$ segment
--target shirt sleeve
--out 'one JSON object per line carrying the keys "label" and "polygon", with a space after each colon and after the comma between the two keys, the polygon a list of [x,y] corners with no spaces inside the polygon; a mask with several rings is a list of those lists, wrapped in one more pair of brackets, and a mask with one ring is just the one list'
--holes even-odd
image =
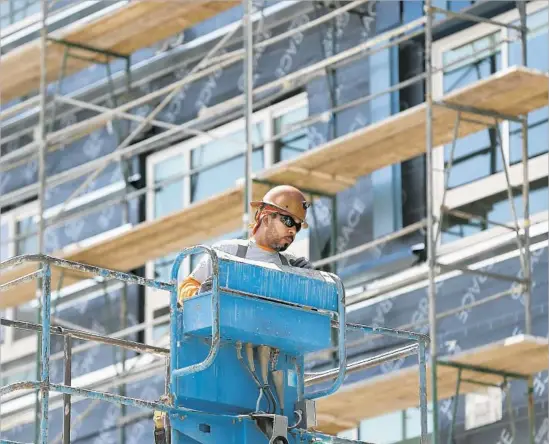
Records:
{"label": "shirt sleeve", "polygon": [[304,257],[298,257],[294,255],[289,253],[285,253],[285,255],[288,260],[290,266],[299,268],[303,268],[312,269],[314,268],[311,262]]}
{"label": "shirt sleeve", "polygon": [[189,277],[193,278],[196,281],[200,284],[206,280],[212,273],[212,268],[210,256],[208,254],[204,254],[200,259],[198,263],[195,267],[191,273]]}
{"label": "shirt sleeve", "polygon": [[[201,283],[202,283],[211,276],[213,271],[210,256],[210,255],[206,253],[202,255],[200,260],[191,273],[190,277]],[[227,241],[221,242],[211,245],[213,249],[230,254],[236,254],[237,249],[237,245],[234,244],[234,242]]]}
{"label": "shirt sleeve", "polygon": [[199,289],[201,284],[196,280],[190,276],[188,276],[181,282],[178,288],[178,302],[181,303],[185,300],[195,295]]}
{"label": "shirt sleeve", "polygon": [[[181,301],[195,295],[199,289],[202,283],[206,281],[212,274],[212,266],[209,254],[203,254],[198,263],[192,271],[190,275],[180,280],[178,284],[178,300]],[[220,242],[212,245],[212,248],[230,254],[236,254],[237,246],[229,242]]]}

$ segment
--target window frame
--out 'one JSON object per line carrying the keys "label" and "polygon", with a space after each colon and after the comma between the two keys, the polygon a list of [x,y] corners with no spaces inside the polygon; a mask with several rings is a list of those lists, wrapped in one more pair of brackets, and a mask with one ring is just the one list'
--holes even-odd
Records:
{"label": "window frame", "polygon": [[[440,100],[443,95],[443,56],[445,52],[473,42],[496,32],[501,32],[501,43],[498,48],[501,53],[501,70],[509,68],[509,34],[511,30],[507,28],[481,22],[466,29],[439,40],[433,43],[433,63],[438,69],[433,75],[433,100]],[[499,193],[508,189],[504,170],[456,187],[447,191],[445,204],[448,208],[453,209]],[[445,145],[440,145],[433,148],[434,188],[433,192],[435,216],[440,216],[440,207],[444,190],[444,169]],[[515,185],[523,182],[523,165],[522,161],[510,164],[510,121],[500,121],[503,152],[503,161],[507,167],[509,172],[511,183]],[[549,176],[549,152],[532,157],[528,159],[528,178],[530,183],[541,178]],[[504,23],[508,23],[521,19],[516,8],[493,18]],[[530,15],[547,9],[548,5],[541,3],[528,3],[526,7],[526,14]]]}
{"label": "window frame", "polygon": [[[509,240],[515,234],[504,228],[495,226],[474,234],[442,244],[439,236],[437,247],[442,262],[461,260],[492,249]],[[507,191],[507,183],[504,171],[473,181],[447,191],[445,204],[450,210]],[[442,54],[446,51],[486,36],[502,28],[489,24],[478,24],[433,43],[433,64],[439,69],[442,65]],[[351,311],[395,297],[425,286],[426,280],[410,285],[402,285],[397,289],[372,298],[369,294],[373,290],[362,286],[353,290],[359,297],[350,307]],[[444,190],[444,145],[433,146],[433,201],[435,217],[440,216],[440,207]],[[529,183],[549,177],[549,152],[528,159]],[[376,282],[376,287],[397,284],[422,273],[426,270],[424,266],[418,266]],[[546,233],[549,226],[549,215],[547,211],[530,214],[531,235]],[[511,183],[515,186],[522,183],[523,175],[523,163],[519,162],[510,165],[507,151],[506,159]],[[440,99],[442,88],[442,75],[440,71],[433,75],[434,100]],[[519,19],[518,11],[514,9],[494,18],[501,22],[510,22]],[[528,15],[547,9],[546,4],[537,4],[528,4],[526,11]],[[508,47],[502,49],[502,69],[506,69]],[[509,132],[502,130],[503,145],[504,149],[508,148]],[[448,278],[452,272],[440,274],[441,279]],[[523,222],[519,219],[519,225]]]}
{"label": "window frame", "polygon": [[[8,258],[16,256],[16,246],[17,240],[13,240],[17,233],[17,222],[26,218],[36,216],[37,212],[37,202],[31,202],[0,215],[0,225],[7,225],[8,232],[7,249]],[[4,328],[4,342],[1,346],[1,354],[4,361],[9,362],[27,356],[30,349],[36,350],[36,337],[33,335],[17,340],[14,339],[14,328]],[[16,307],[9,307],[5,309],[5,317],[14,321],[16,313]],[[0,242],[4,243],[5,239],[0,239]]]}
{"label": "window frame", "polygon": [[[274,129],[274,119],[302,107],[308,107],[308,94],[304,92],[282,101],[262,110],[252,113],[252,124],[263,123],[263,137],[266,142],[263,147],[263,169],[269,168],[274,165],[275,154]],[[155,178],[154,171],[155,165],[175,156],[183,154],[186,170],[189,171],[191,166],[191,152],[212,139],[206,134],[196,136],[183,142],[147,156],[146,165],[146,184],[148,189],[146,197],[146,215],[147,221],[155,220],[155,193],[153,189]],[[154,313],[159,310],[169,305],[169,296],[166,292],[150,288],[145,288],[145,322],[147,326],[145,330],[145,343],[153,343],[153,328],[151,324],[154,320]],[[245,128],[245,121],[242,117],[211,130],[207,133],[219,138]],[[180,211],[191,205],[191,179],[188,173],[183,180],[183,201]],[[308,251],[309,238],[298,241],[292,250],[301,253]],[[154,261],[148,261],[145,265],[145,276],[150,279],[154,279]],[[183,260],[182,269],[184,274],[190,274],[190,257]]]}
{"label": "window frame", "polygon": [[[152,189],[154,185],[154,168],[156,164],[183,153],[186,170],[191,170],[191,152],[212,139],[207,134],[217,137],[221,137],[236,132],[246,126],[243,117],[233,121],[216,128],[203,135],[196,136],[183,142],[149,155],[146,162],[147,185],[146,214],[147,220],[154,220],[155,207],[154,202],[155,193]],[[252,117],[252,124],[264,122],[264,138],[267,142],[264,146],[264,163],[263,168],[270,168],[274,163],[274,142],[270,139],[274,138],[274,130],[273,119],[308,104],[306,93],[302,93],[268,108],[254,113]],[[190,175],[185,175],[184,180],[184,192],[182,206],[182,210],[191,204],[190,183]]]}
{"label": "window frame", "polygon": [[[437,248],[444,262],[458,261],[497,247],[515,235],[502,227],[493,227],[484,231],[443,244],[439,241]],[[445,52],[489,35],[496,31],[502,31],[501,56],[501,69],[509,68],[509,56],[508,29],[493,25],[483,23],[471,26],[462,31],[450,35],[433,43],[433,66],[442,69],[442,57]],[[447,191],[445,205],[452,209],[504,192],[507,188],[506,173],[502,171],[454,188]],[[403,297],[412,291],[428,287],[428,279],[423,279],[413,284],[403,284],[398,289],[387,292],[379,296],[368,298],[368,290],[362,289],[366,294],[363,299],[352,304],[349,308],[350,312],[388,300],[393,300],[398,297]],[[439,216],[444,190],[444,144],[433,147],[434,190],[433,191],[435,216]],[[508,121],[502,121],[501,126],[504,161],[508,168],[511,184],[516,185],[521,184],[523,179],[523,161],[510,164],[510,126]],[[549,152],[528,159],[528,178],[530,183],[549,176]],[[537,235],[549,232],[549,216],[547,211],[530,214],[532,235]],[[426,271],[426,265],[421,265],[378,282],[379,286],[404,282],[407,278],[418,275]],[[518,249],[476,262],[473,267],[490,264],[496,264],[519,255]],[[438,100],[442,97],[443,85],[443,72],[437,71],[433,76],[433,99]],[[493,18],[501,22],[510,22],[520,19],[517,8]],[[548,9],[547,4],[538,3],[526,4],[527,15]],[[456,270],[439,274],[438,280],[445,280],[459,274]],[[546,247],[547,241],[542,241],[530,246],[532,252]],[[350,434],[357,433],[356,427],[346,432]]]}
{"label": "window frame", "polygon": [[[290,99],[292,102],[289,107],[287,101],[276,104],[269,108],[268,131],[269,139],[276,137],[275,120],[287,114],[297,110],[302,107],[308,107],[309,101],[306,93],[302,93]],[[269,147],[269,155],[266,167],[269,167],[277,163],[276,160],[277,155],[276,150],[277,141],[272,140],[268,143]],[[306,114],[310,114],[308,108]],[[310,128],[308,126],[304,129]]]}
{"label": "window frame", "polygon": [[[36,353],[37,347],[37,340],[34,334],[30,336],[16,340],[13,328],[3,328],[4,342],[1,346],[0,352],[4,362],[10,362]],[[9,257],[15,257],[17,240],[13,239],[17,234],[17,221],[33,216],[37,220],[38,208],[38,201],[33,201],[4,213],[0,214],[0,224],[7,224],[8,228],[7,252]],[[125,185],[122,180],[74,198],[66,207],[66,211],[79,208],[78,207],[114,194]],[[129,223],[67,245],[58,251],[65,253],[101,242],[131,228]],[[97,292],[93,288],[97,285],[91,280],[85,280],[66,287],[59,292],[52,288],[52,301],[59,299],[60,303],[66,302],[70,304],[77,302],[65,300],[72,294],[82,290],[91,289],[92,293],[86,295],[87,299],[95,296]],[[62,203],[51,207],[44,211],[45,219],[56,216],[63,206]],[[5,318],[16,321],[16,307],[10,307],[5,310]],[[33,299],[28,303],[37,304],[37,300]],[[0,239],[0,242],[5,242],[5,239]]]}

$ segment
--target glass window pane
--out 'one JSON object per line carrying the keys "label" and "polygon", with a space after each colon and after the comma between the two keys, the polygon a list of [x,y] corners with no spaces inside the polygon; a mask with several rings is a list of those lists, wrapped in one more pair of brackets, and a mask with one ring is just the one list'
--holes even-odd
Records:
{"label": "glass window pane", "polygon": [[443,79],[443,89],[445,93],[465,86],[501,69],[501,32],[497,32],[490,35],[444,52],[443,57],[444,76]]}
{"label": "glass window pane", "polygon": [[377,444],[393,444],[402,440],[404,436],[402,412],[396,412],[363,421],[360,425],[360,433],[361,439],[370,442],[374,442]]}
{"label": "glass window pane", "polygon": [[[160,187],[155,190],[154,201],[154,217],[158,218],[168,214],[182,209],[184,205],[184,190],[183,177],[175,179],[178,175],[180,175],[186,170],[185,165],[184,155],[180,154],[169,158],[154,165],[154,183]],[[154,279],[165,281],[170,281],[171,266],[176,255],[169,255],[155,260],[154,265]],[[162,186],[161,183],[169,181]]]}
{"label": "glass window pane", "polygon": [[402,18],[404,23],[408,23],[419,18],[423,16],[423,6],[422,2],[412,1],[410,2],[402,2]]}
{"label": "glass window pane", "polygon": [[338,433],[337,436],[340,438],[350,439],[357,440],[358,438],[358,429],[353,429]]}
{"label": "glass window pane", "polygon": [[[421,414],[419,408],[411,408],[404,412],[405,416],[406,426],[406,435],[404,438],[408,439],[413,438],[419,437],[421,434]],[[428,405],[427,418],[427,427],[428,433],[432,432],[432,409],[430,405]],[[405,442],[408,444],[408,441]]]}
{"label": "glass window pane", "polygon": [[18,239],[15,244],[16,246],[16,255],[29,254],[33,254],[38,252],[38,241],[36,231],[37,226],[33,216],[31,216],[18,220],[16,223],[16,235]]}
{"label": "glass window pane", "polygon": [[[449,171],[448,184],[448,188],[453,188],[488,176],[497,172],[502,171],[503,166],[500,152],[498,146],[482,145],[478,144],[476,151],[470,154],[461,156],[455,155],[452,163],[452,167]],[[445,167],[449,168],[449,148],[445,154],[448,158],[445,163]],[[457,148],[466,147],[465,143],[458,143],[456,147],[456,154],[459,150]],[[465,142],[470,138],[464,138],[463,141]]]}
{"label": "glass window pane", "polygon": [[3,4],[0,10],[0,14],[2,18],[2,22],[7,25],[16,23],[35,13],[40,11],[40,4],[38,0],[10,0],[1,2]]}
{"label": "glass window pane", "polygon": [[[548,107],[532,111],[528,116],[528,134],[527,138],[528,148],[528,157],[531,158],[548,152],[547,137]],[[522,126],[518,123],[514,122],[510,122],[510,163],[514,164],[522,161]]]}
{"label": "glass window pane", "polygon": [[[469,219],[460,218],[453,216],[445,216],[443,225],[442,242],[451,242],[494,227],[494,225],[486,221],[488,221],[512,225],[513,221],[511,207],[507,197],[507,190],[498,194],[464,206],[459,208],[459,210],[481,217],[487,220]],[[546,179],[534,182],[530,186],[530,213],[534,214],[547,211],[548,192]],[[521,189],[514,189],[514,204],[517,212],[517,216],[520,220],[523,214]]]}
{"label": "glass window pane", "polygon": [[447,2],[447,8],[452,11],[456,11],[456,12],[468,7],[473,3],[471,0],[451,0]]}
{"label": "glass window pane", "polygon": [[374,171],[371,176],[373,191],[373,238],[375,239],[391,233],[400,228],[401,224],[400,212],[398,207],[401,203],[397,196],[401,193],[396,189],[396,185],[401,183],[397,180],[395,168],[393,165]]}
{"label": "glass window pane", "polygon": [[154,265],[154,279],[159,280],[165,282],[169,282],[171,279],[171,272],[172,266],[177,254],[173,253],[174,254],[167,255],[155,260]]}
{"label": "glass window pane", "polygon": [[[169,320],[160,324],[155,325],[153,328],[153,341],[156,342],[160,340],[165,335],[169,334]],[[169,314],[170,306],[165,307],[161,308],[154,311],[153,318],[156,319],[162,317]]]}
{"label": "glass window pane", "polygon": [[[501,33],[498,32],[445,52],[443,56],[444,71],[443,78],[443,85],[444,93],[459,89],[484,78],[496,72],[502,68],[501,61]],[[490,128],[461,138],[457,140],[453,157],[453,165],[448,182],[448,187],[453,188],[485,177],[503,170],[502,158],[499,148],[499,138],[495,128]],[[446,144],[445,149],[445,162],[447,168],[451,155],[451,144]]]}
{"label": "glass window pane", "polygon": [[[392,79],[398,71],[398,58],[392,50],[389,49],[373,53],[369,58],[369,84],[370,94],[381,93],[391,87],[394,79]],[[381,121],[391,115],[393,107],[397,110],[398,104],[398,93],[393,92],[382,94],[372,99],[368,104],[371,123]]]}
{"label": "glass window pane", "polygon": [[[14,308],[14,320],[36,323],[38,322],[38,309],[35,303],[31,302],[25,304],[18,307]],[[31,336],[36,336],[36,333],[32,331],[15,328],[13,330],[13,339],[16,340],[22,339]]]}
{"label": "glass window pane", "polygon": [[[3,344],[5,341],[5,327],[1,325],[0,326],[0,344]],[[4,318],[6,317],[6,313],[4,310],[0,310],[0,318]]]}
{"label": "glass window pane", "polygon": [[21,381],[36,380],[36,359],[34,353],[32,355],[12,361],[2,363],[2,373],[1,384],[6,385]]}
{"label": "glass window pane", "polygon": [[308,107],[302,107],[284,114],[274,119],[274,127],[275,135],[286,134],[275,142],[275,162],[287,160],[294,158],[309,149],[309,144],[307,128],[299,129],[291,131],[292,127],[308,117]]}
{"label": "glass window pane", "polygon": [[[244,155],[238,156],[221,164],[198,173],[191,176],[191,199],[193,202],[202,200],[235,186],[237,179],[244,177],[245,161]],[[252,157],[252,171],[256,172],[263,168],[264,163],[263,154],[263,148],[254,151]]]}
{"label": "glass window pane", "polygon": [[[183,184],[183,177],[175,179],[177,176],[183,174],[185,170],[184,155],[180,155],[174,156],[156,164],[154,167],[154,185],[160,187],[155,190],[154,211],[154,217],[157,218],[181,209],[184,201],[183,195],[184,191]],[[167,183],[161,184],[167,181]]]}
{"label": "glass window pane", "polygon": [[[548,57],[540,57],[540,54],[547,54],[547,38],[548,24],[547,9],[543,9],[527,16],[527,25],[528,29],[527,40],[527,66],[543,71],[548,71]],[[522,53],[520,35],[518,31],[509,29],[511,42],[509,45],[509,66],[523,64],[522,59]],[[520,26],[520,21],[518,20],[512,23],[516,26]]]}
{"label": "glass window pane", "polygon": [[[532,68],[545,72],[549,69],[549,57],[540,57],[539,55],[548,53],[548,44],[547,39],[548,25],[547,10],[545,9],[527,16],[528,35],[527,48],[527,65]],[[528,118],[528,154],[529,158],[549,152],[546,142],[548,113],[547,107],[529,113]],[[513,164],[522,161],[522,142],[521,125],[510,121],[510,163]],[[511,30],[513,42],[509,46],[509,65],[522,65],[522,47],[519,33]],[[514,25],[520,25],[519,20]]]}
{"label": "glass window pane", "polygon": [[[17,239],[15,242],[15,255],[34,254],[38,252],[38,240],[36,231],[37,226],[33,216],[29,216],[16,221],[15,226],[15,235]],[[14,319],[24,321],[36,323],[38,320],[37,314],[38,310],[33,302],[30,302],[14,309]],[[13,329],[13,339],[17,340],[36,335],[33,331],[18,329]]]}
{"label": "glass window pane", "polygon": [[9,228],[7,223],[4,223],[0,225],[0,261],[3,261],[9,258],[9,246],[8,242],[9,238]]}
{"label": "glass window pane", "polygon": [[[202,200],[235,186],[236,181],[245,176],[245,138],[244,129],[213,141],[194,149],[191,153],[191,169],[205,168],[191,176],[191,202]],[[263,147],[254,149],[252,156],[252,171],[256,172],[264,167]],[[263,124],[256,124],[252,132],[254,146],[261,145],[263,141]]]}
{"label": "glass window pane", "polygon": [[[192,155],[192,169],[213,164],[245,152],[246,148],[245,130],[243,129],[214,139],[193,150]],[[264,127],[263,123],[259,123],[252,126],[252,143],[256,146],[261,146],[264,142]]]}

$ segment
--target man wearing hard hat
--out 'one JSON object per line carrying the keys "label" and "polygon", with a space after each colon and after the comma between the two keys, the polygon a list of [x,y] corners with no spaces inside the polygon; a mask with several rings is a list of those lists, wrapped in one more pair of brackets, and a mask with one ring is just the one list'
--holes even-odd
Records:
{"label": "man wearing hard hat", "polygon": [[[255,211],[254,221],[251,225],[252,235],[249,240],[236,239],[224,241],[214,244],[213,248],[222,252],[251,260],[303,268],[313,268],[309,261],[304,258],[299,258],[285,251],[293,242],[298,232],[303,228],[307,228],[306,217],[307,210],[310,205],[301,191],[291,186],[284,185],[275,187],[265,194],[261,201],[250,202],[252,207]],[[191,274],[180,282],[178,286],[178,302],[180,303],[196,294],[201,290],[206,291],[211,288],[212,265],[209,255],[204,255]],[[155,442],[163,444],[167,442],[164,424],[165,412],[155,411],[154,416],[155,432],[154,430]]]}
{"label": "man wearing hard hat", "polygon": [[[307,210],[310,205],[302,192],[293,186],[282,185],[275,187],[265,194],[261,201],[255,201],[250,204],[255,212],[251,238],[247,240],[236,239],[224,241],[214,244],[213,248],[226,253],[251,260],[303,268],[313,268],[309,261],[304,258],[299,258],[285,251],[293,242],[297,233],[303,228],[307,228],[306,216]],[[188,276],[178,285],[178,301],[180,302],[195,295],[203,284],[207,286],[212,273],[210,257],[205,256]]]}

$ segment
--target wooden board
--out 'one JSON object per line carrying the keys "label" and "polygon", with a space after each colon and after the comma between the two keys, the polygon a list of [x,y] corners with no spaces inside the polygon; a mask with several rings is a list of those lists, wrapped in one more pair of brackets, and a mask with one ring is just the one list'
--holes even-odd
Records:
{"label": "wooden board", "polygon": [[[320,147],[305,153],[298,158],[282,162],[270,170],[264,173],[264,177],[279,183],[289,182],[298,185],[308,185],[312,182],[316,188],[328,193],[345,189],[347,184],[355,181],[360,177],[376,170],[424,154],[426,149],[426,104],[421,104],[352,133],[343,136]],[[548,102],[548,75],[538,71],[522,67],[512,67],[444,96],[444,101],[448,102],[516,116],[546,106]],[[442,106],[435,106],[433,112],[433,134],[434,146],[452,143],[457,112]],[[470,113],[462,113],[462,118],[474,120],[479,123],[462,121],[459,128],[459,137],[463,137],[487,128],[494,124],[494,118]],[[314,177],[326,177],[325,181]],[[297,179],[295,171],[300,171]]]}
{"label": "wooden board", "polygon": [[[183,30],[237,5],[239,1],[225,0],[176,0],[141,0],[132,2],[96,19],[86,19],[50,34],[49,38],[84,44],[94,48],[112,51],[118,54],[130,55],[138,49],[150,46]],[[11,51],[2,57],[2,70],[0,70],[0,83],[2,87],[2,103],[38,90],[40,79],[40,40],[35,40]],[[52,82],[58,79],[65,49],[65,45],[49,42],[47,49],[47,81]],[[66,76],[73,74],[89,66],[94,62],[69,57],[66,66]],[[71,49],[69,53],[99,61],[105,61],[105,56],[85,50]]]}
{"label": "wooden board", "polygon": [[[244,194],[242,185],[238,185],[230,190],[194,204],[182,211],[178,211],[153,221],[141,223],[133,229],[88,247],[78,249],[73,252],[52,254],[56,257],[119,271],[128,271],[140,267],[148,261],[187,247],[201,243],[239,229],[242,225]],[[6,290],[0,293],[0,309],[24,303],[34,298],[36,282],[32,281]],[[26,264],[13,269],[0,272],[0,285],[37,270],[35,264]],[[69,270],[64,273],[63,287],[91,276]],[[263,196],[269,187],[265,185],[255,184],[253,188],[253,198],[258,199]],[[52,272],[52,289],[56,289],[59,283],[60,271],[54,268]]]}
{"label": "wooden board", "polygon": [[[295,158],[281,163],[258,174],[256,178],[275,183],[286,183],[324,194],[334,194],[352,186],[357,178],[374,170],[424,153],[425,135],[425,105],[420,105],[360,130],[347,135]],[[53,255],[84,263],[124,271],[128,271],[143,265],[148,261],[235,230],[240,226],[243,209],[243,185],[239,186],[178,212],[160,219],[141,223],[130,231],[70,254],[58,253]],[[471,85],[444,98],[448,101],[516,115],[537,109],[547,104],[548,78],[546,74],[520,67],[513,67]],[[436,143],[451,142],[456,112],[446,108],[436,107],[433,127]],[[0,309],[26,302],[34,297],[34,288],[32,283],[0,293]],[[485,117],[467,115],[484,123],[463,123],[460,128],[460,137],[485,128],[493,119]],[[17,270],[0,274],[0,284],[32,272],[35,268],[21,267]],[[259,198],[265,191],[267,186],[254,184],[254,195]]]}
{"label": "wooden board", "polygon": [[[317,401],[317,414],[319,422],[317,429],[327,433],[334,434],[356,426],[363,419],[371,418],[403,409],[419,407],[419,374],[418,365],[347,385],[333,395]],[[458,354],[446,359],[449,361],[490,368],[494,370],[506,371],[528,375],[547,370],[549,355],[548,351],[549,343],[547,338],[518,335]],[[438,396],[440,400],[451,398],[455,394],[458,369],[439,365],[438,370]],[[462,378],[498,384],[502,382],[501,376],[463,370]],[[471,383],[461,382],[460,394],[482,391],[482,387]],[[431,390],[430,373],[428,373],[428,401],[430,401]]]}

